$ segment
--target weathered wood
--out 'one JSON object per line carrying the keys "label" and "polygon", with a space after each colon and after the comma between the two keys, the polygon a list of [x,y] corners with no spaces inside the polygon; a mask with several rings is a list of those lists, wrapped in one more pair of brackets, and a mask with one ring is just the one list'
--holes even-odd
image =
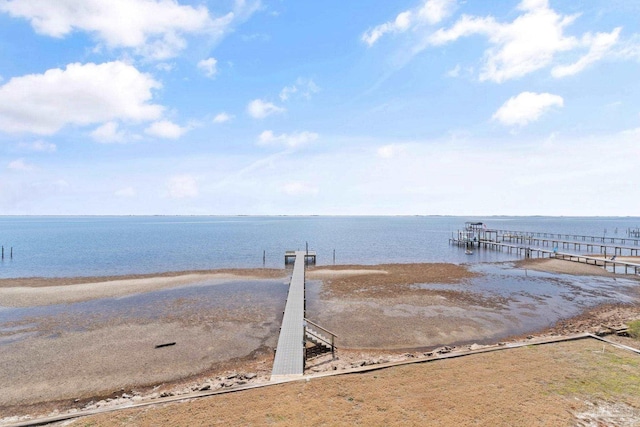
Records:
{"label": "weathered wood", "polygon": [[156,345],[155,347],[156,349],[166,347],[173,346],[177,343],[175,342],[171,342],[169,343],[165,343]]}

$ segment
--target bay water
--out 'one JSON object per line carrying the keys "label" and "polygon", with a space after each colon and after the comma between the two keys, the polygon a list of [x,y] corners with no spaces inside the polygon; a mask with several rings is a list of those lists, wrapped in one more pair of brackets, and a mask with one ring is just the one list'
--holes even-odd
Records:
{"label": "bay water", "polygon": [[506,261],[518,259],[517,255],[491,251],[476,251],[473,256],[465,255],[462,249],[449,244],[449,238],[468,221],[484,222],[488,227],[518,231],[540,231],[616,237],[625,237],[627,229],[640,226],[640,217],[513,217],[389,216],[382,217],[364,216],[335,217],[327,216],[90,216],[0,216],[0,245],[4,246],[4,258],[0,263],[0,278],[94,276],[136,274],[223,268],[283,268],[285,250],[309,249],[317,251],[319,265],[334,264],[342,264],[364,264],[430,262],[475,263]]}

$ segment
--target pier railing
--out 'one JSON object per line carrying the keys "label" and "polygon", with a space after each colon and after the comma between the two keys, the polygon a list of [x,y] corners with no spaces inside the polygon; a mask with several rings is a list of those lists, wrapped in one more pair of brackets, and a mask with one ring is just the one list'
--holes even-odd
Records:
{"label": "pier railing", "polygon": [[640,274],[640,264],[623,261],[618,261],[614,258],[610,259],[587,256],[575,254],[563,253],[555,253],[555,258],[598,266],[602,267],[606,270],[615,273],[618,267],[621,271],[624,267],[624,274],[630,274],[629,271],[636,275]]}
{"label": "pier railing", "polygon": [[553,239],[579,241],[588,242],[586,241],[594,242],[620,244],[632,244],[636,246],[640,246],[640,235],[630,234],[626,237],[606,236],[607,235],[599,236],[581,235],[569,233],[556,233],[542,232],[520,231],[497,229],[488,229],[484,232],[492,232],[502,234],[510,234],[514,236],[522,236],[539,237]]}
{"label": "pier railing", "polygon": [[334,333],[323,327],[305,318],[305,337],[315,344],[321,345],[331,350],[332,358],[335,359],[335,350],[336,352],[335,340],[338,336]]}
{"label": "pier railing", "polygon": [[625,274],[633,274],[638,275],[640,272],[640,263],[630,262],[616,259],[617,250],[611,258],[577,254],[559,252],[556,247],[552,250],[538,247],[534,247],[508,243],[502,241],[482,238],[471,240],[450,238],[450,243],[466,247],[474,247],[505,251],[509,253],[515,253],[526,258],[553,258],[599,266],[613,273],[621,273],[623,269]]}

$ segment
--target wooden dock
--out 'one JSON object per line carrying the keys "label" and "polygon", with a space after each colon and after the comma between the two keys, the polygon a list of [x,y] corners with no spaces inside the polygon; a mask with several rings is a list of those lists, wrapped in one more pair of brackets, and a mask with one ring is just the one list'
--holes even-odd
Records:
{"label": "wooden dock", "polygon": [[284,257],[285,265],[292,261],[296,261],[299,254],[302,254],[303,258],[305,264],[310,263],[315,264],[317,255],[315,251],[310,251],[306,250],[304,251],[286,251]]}
{"label": "wooden dock", "polygon": [[621,274],[623,269],[625,274],[633,274],[638,275],[640,272],[640,264],[606,258],[564,253],[559,252],[554,255],[555,258],[570,261],[583,263],[602,267],[606,270],[611,272]]}
{"label": "wooden dock", "polygon": [[560,233],[537,232],[496,229],[488,229],[484,232],[492,232],[500,234],[506,234],[535,237],[541,237],[549,239],[565,240],[575,242],[579,241],[586,242],[591,242],[610,243],[615,244],[640,246],[640,234],[635,234],[629,231],[627,233],[629,237],[603,236],[595,236]]}
{"label": "wooden dock", "polygon": [[[464,231],[460,231],[449,239],[450,243],[467,248],[481,248],[504,251],[521,255],[527,258],[542,258],[547,257],[599,266],[610,272],[620,274],[640,274],[640,263],[619,260],[615,257],[625,255],[624,252],[628,251],[629,256],[638,256],[639,247],[625,246],[611,240],[612,244],[608,244],[603,241],[599,242],[595,236],[570,235],[536,232],[524,232],[504,230],[488,229],[484,228],[481,223],[468,225],[468,223]],[[563,249],[568,248],[592,250],[597,247],[603,256],[577,254],[558,251],[560,245]],[[569,237],[584,238],[584,241],[562,240],[561,236]],[[553,250],[540,247],[531,247],[532,242],[546,246],[552,246]],[[609,248],[613,249],[613,253],[611,258],[606,255]],[[632,241],[635,239],[611,238],[614,239]]]}
{"label": "wooden dock", "polygon": [[[612,243],[612,244],[590,241],[584,241],[566,240],[554,238],[537,237],[529,235],[508,233],[499,234],[497,232],[495,240],[505,242],[507,241],[532,245],[534,244],[561,249],[570,249],[592,251],[598,250],[600,254],[622,256],[638,256],[640,253],[640,247],[636,246],[629,246]],[[494,230],[487,230],[488,233]]]}

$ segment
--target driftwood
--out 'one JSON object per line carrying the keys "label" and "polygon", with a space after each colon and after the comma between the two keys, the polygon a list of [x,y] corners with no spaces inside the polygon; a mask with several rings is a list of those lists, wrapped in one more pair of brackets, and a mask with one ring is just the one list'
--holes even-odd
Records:
{"label": "driftwood", "polygon": [[177,343],[175,342],[171,342],[169,343],[159,344],[155,346],[156,349],[175,345]]}

